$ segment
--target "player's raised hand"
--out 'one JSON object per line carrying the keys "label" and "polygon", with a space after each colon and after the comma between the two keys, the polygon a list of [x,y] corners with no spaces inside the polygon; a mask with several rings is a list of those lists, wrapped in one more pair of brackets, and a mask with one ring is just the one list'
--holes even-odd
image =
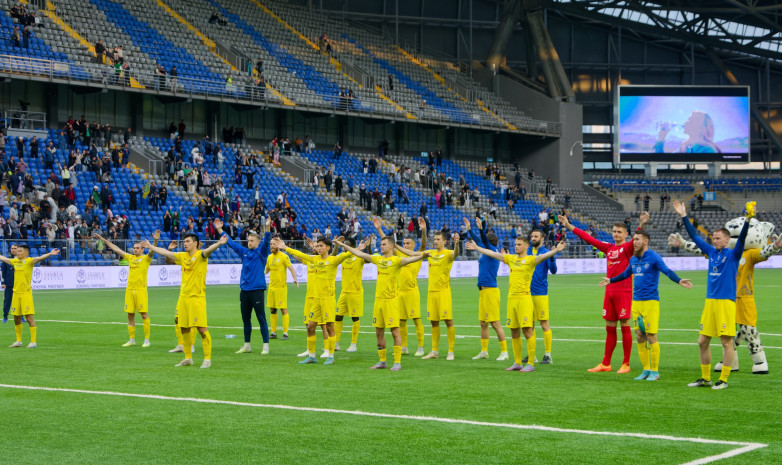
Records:
{"label": "player's raised hand", "polygon": [[345,236],[343,235],[339,236],[334,240],[337,241],[341,242],[345,240]]}
{"label": "player's raised hand", "polygon": [[460,237],[459,233],[454,232],[452,235],[452,239],[455,243],[459,241],[460,239]]}
{"label": "player's raised hand", "polygon": [[465,218],[463,218],[463,222],[466,228],[469,229],[471,228],[470,220],[465,217]]}
{"label": "player's raised hand", "polygon": [[606,277],[601,278],[601,282],[598,284],[602,287],[605,287],[610,284],[610,279]]}
{"label": "player's raised hand", "polygon": [[172,240],[167,247],[169,251],[171,251],[177,248],[178,244],[179,243],[175,240]]}
{"label": "player's raised hand", "polygon": [[161,233],[159,229],[155,230],[153,237],[156,241],[159,240],[160,236]]}
{"label": "player's raised hand", "polygon": [[684,204],[678,200],[674,200],[672,204],[674,211],[682,217],[685,217],[687,213],[686,212],[686,208]]}
{"label": "player's raised hand", "polygon": [[153,245],[146,239],[141,242],[142,247],[147,248],[149,248]]}
{"label": "player's raised hand", "polygon": [[479,216],[475,218],[477,228],[480,230],[484,229],[483,228],[483,223]]}
{"label": "player's raised hand", "polygon": [[265,221],[266,229],[267,231],[271,231],[272,220],[270,216],[267,216]]}
{"label": "player's raised hand", "polygon": [[650,218],[650,214],[646,211],[645,211],[640,214],[640,222],[641,224],[645,224],[649,222]]}
{"label": "player's raised hand", "polygon": [[679,282],[680,285],[685,288],[690,289],[693,287],[693,283],[688,279],[681,279]]}
{"label": "player's raised hand", "polygon": [[59,255],[60,253],[60,249],[56,248],[50,251],[50,255]]}
{"label": "player's raised hand", "polygon": [[218,241],[218,244],[223,245],[227,243],[228,241],[229,236],[227,235],[222,235]]}
{"label": "player's raised hand", "polygon": [[372,223],[373,225],[376,229],[380,229],[382,224],[380,218],[376,217],[372,219]]}
{"label": "player's raised hand", "polygon": [[559,214],[558,219],[561,225],[566,226],[564,227],[569,228],[570,224],[568,217],[565,215],[560,215]]}
{"label": "player's raised hand", "polygon": [[224,224],[222,220],[218,218],[217,218],[213,220],[213,224],[216,229],[222,229],[222,228]]}
{"label": "player's raised hand", "polygon": [[555,246],[555,250],[556,250],[559,252],[563,251],[566,247],[566,243],[565,241],[561,241]]}
{"label": "player's raised hand", "polygon": [[680,234],[676,233],[674,233],[669,235],[668,240],[668,245],[671,247],[681,247],[684,245],[684,241]]}
{"label": "player's raised hand", "polygon": [[477,250],[477,245],[475,242],[471,240],[467,240],[466,242],[465,240],[465,248],[468,250]]}
{"label": "player's raised hand", "polygon": [[418,220],[419,228],[423,231],[427,230],[426,229],[426,221],[424,217],[423,216],[419,216]]}

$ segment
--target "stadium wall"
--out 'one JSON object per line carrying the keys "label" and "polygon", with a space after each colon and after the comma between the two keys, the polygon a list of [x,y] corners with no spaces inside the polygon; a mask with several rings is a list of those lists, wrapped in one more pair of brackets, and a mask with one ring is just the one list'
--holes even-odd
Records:
{"label": "stadium wall", "polygon": [[[91,266],[87,267],[38,267],[34,269],[32,280],[32,288],[36,290],[55,289],[76,289],[123,288],[127,286],[128,270],[127,266]],[[557,261],[559,274],[606,274],[606,259],[594,259],[562,259]],[[148,287],[164,287],[179,286],[181,282],[181,267],[173,265],[154,265],[149,268]],[[241,264],[216,264],[208,266],[206,285],[238,285],[241,271]],[[677,271],[697,271],[706,270],[708,261],[700,257],[664,257],[665,264]],[[452,278],[475,278],[478,274],[478,261],[455,261],[451,273]],[[756,268],[782,268],[782,255],[771,256],[768,261],[758,264]],[[363,280],[377,280],[377,269],[373,266],[364,266],[363,273]],[[299,282],[307,282],[307,272],[305,265],[294,263]],[[428,263],[424,261],[418,276],[419,280],[428,278]],[[498,276],[509,276],[509,267],[505,264],[501,264],[498,272]],[[341,266],[337,274],[337,280],[341,281]],[[288,274],[288,282],[293,283],[292,278]]]}

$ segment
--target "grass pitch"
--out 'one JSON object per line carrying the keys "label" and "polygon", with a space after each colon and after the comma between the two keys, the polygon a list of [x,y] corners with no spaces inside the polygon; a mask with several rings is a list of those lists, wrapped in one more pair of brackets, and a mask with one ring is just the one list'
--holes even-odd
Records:
{"label": "grass pitch", "polygon": [[[304,463],[527,463],[620,464],[642,462],[665,464],[687,463],[739,449],[742,445],[683,441],[676,438],[763,443],[770,446],[722,460],[732,464],[782,463],[778,426],[782,392],[782,315],[777,310],[782,270],[757,270],[755,286],[763,339],[772,374],[751,376],[751,362],[746,347],[739,347],[741,371],[732,375],[726,392],[685,387],[700,376],[696,332],[705,294],[705,272],[682,272],[697,284],[689,291],[661,278],[661,381],[633,381],[641,367],[634,347],[631,375],[585,372],[601,361],[605,331],[600,315],[603,291],[595,274],[550,277],[551,322],[554,335],[553,366],[538,365],[536,373],[505,373],[508,362],[497,362],[498,344],[492,331],[489,360],[470,360],[480,350],[475,279],[452,280],[456,336],[456,361],[424,360],[405,355],[401,373],[367,370],[378,360],[371,322],[374,283],[365,282],[365,311],[357,353],[338,352],[335,366],[297,365],[295,355],[306,348],[301,316],[305,289],[289,288],[292,327],[289,341],[271,340],[271,355],[260,356],[261,338],[256,326],[252,354],[234,354],[243,341],[236,286],[209,286],[207,293],[210,329],[213,339],[213,367],[200,371],[201,343],[197,343],[194,368],[173,368],[182,355],[166,353],[174,345],[173,314],[178,288],[152,288],[149,292],[152,323],[152,348],[142,349],[143,332],[138,319],[136,348],[120,348],[127,339],[126,318],[122,308],[124,290],[39,291],[34,294],[39,325],[38,349],[4,349],[0,374],[0,404],[8,433],[26,440],[7,447],[0,458],[1,463]],[[2,341],[13,342],[13,324],[0,325]],[[91,392],[40,391],[7,386],[62,388]],[[341,344],[344,350],[350,342],[350,322],[346,322]],[[596,435],[591,432],[636,433],[652,437]],[[612,361],[616,370],[622,358],[621,337]],[[107,392],[151,395],[158,399],[99,394]],[[242,404],[192,402],[171,398],[194,398]],[[500,279],[504,317],[507,280]],[[411,354],[415,348],[414,326],[409,325]],[[542,332],[538,329],[538,358],[543,354]],[[517,425],[537,425],[554,429],[520,429]],[[443,330],[440,353],[444,354],[448,344]],[[713,345],[714,362],[719,361],[722,350]],[[426,281],[420,281],[422,299],[425,307]],[[431,347],[428,321],[425,348]],[[367,416],[355,412],[392,415]]]}

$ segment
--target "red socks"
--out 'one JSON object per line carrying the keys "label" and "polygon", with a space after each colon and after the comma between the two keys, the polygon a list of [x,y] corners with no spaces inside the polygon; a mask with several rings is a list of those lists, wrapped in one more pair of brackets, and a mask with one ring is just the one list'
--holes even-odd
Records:
{"label": "red socks", "polygon": [[[616,327],[612,326],[606,326],[606,337],[604,357],[602,363],[605,366],[610,366],[613,352],[617,343]],[[624,339],[624,333],[623,336]]]}
{"label": "red socks", "polygon": [[[629,364],[632,350],[633,343],[633,339],[631,330],[630,326],[621,326],[622,334],[622,342],[624,354],[623,364]],[[616,338],[616,336],[613,337]]]}

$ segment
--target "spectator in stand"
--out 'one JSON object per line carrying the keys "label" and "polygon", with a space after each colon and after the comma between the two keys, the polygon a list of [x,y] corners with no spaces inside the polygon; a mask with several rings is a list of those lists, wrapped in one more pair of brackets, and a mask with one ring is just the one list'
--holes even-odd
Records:
{"label": "spectator in stand", "polygon": [[23,44],[24,48],[28,49],[31,35],[31,31],[29,27],[30,26],[25,25],[23,29],[22,34],[23,40]]}
{"label": "spectator in stand", "polygon": [[[177,82],[178,72],[177,74],[176,66],[172,66],[172,67],[169,73],[169,82],[170,88],[172,92],[176,92],[177,90]],[[182,133],[184,132],[180,131],[180,135],[184,134]],[[184,124],[180,123],[180,127]]]}
{"label": "spectator in stand", "polygon": [[342,147],[338,141],[334,146],[334,159],[337,160],[339,159],[342,153]]}

